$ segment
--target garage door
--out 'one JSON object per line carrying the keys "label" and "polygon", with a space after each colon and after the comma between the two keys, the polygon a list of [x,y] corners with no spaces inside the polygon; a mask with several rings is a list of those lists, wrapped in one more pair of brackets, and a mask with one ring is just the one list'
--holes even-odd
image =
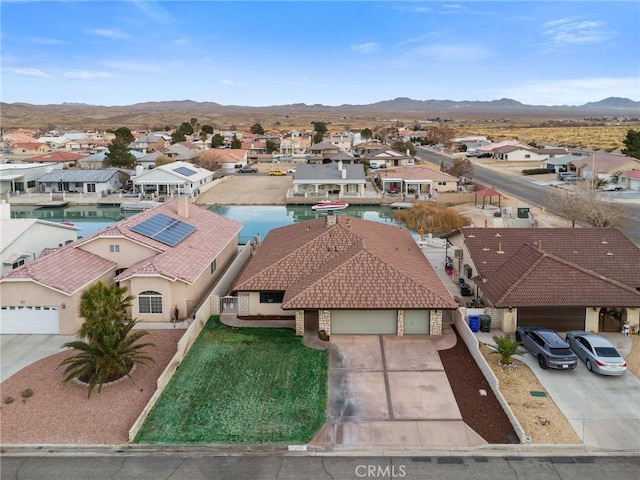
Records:
{"label": "garage door", "polygon": [[59,324],[58,309],[53,307],[6,307],[2,306],[0,312],[0,334],[59,334]]}
{"label": "garage door", "polygon": [[539,326],[549,328],[561,332],[565,332],[571,330],[585,330],[585,321],[586,311],[584,307],[563,308],[553,307],[530,307],[528,308],[518,308],[517,317],[517,322],[519,326]]}
{"label": "garage door", "polygon": [[397,314],[395,310],[332,310],[331,315],[331,334],[397,334]]}
{"label": "garage door", "polygon": [[429,334],[429,310],[404,310],[404,334]]}

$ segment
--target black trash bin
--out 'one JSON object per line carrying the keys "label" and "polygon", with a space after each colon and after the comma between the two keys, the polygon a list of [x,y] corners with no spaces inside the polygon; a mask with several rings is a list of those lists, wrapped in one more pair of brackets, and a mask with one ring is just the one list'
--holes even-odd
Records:
{"label": "black trash bin", "polygon": [[491,324],[491,317],[488,315],[486,315],[482,314],[484,315],[479,315],[480,327],[480,331],[483,332],[490,332]]}

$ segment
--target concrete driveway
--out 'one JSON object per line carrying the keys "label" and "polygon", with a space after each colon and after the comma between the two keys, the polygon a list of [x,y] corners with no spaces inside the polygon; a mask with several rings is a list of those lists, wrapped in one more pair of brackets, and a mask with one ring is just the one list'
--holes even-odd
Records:
{"label": "concrete driveway", "polygon": [[22,334],[20,335],[0,335],[0,382],[5,380],[20,370],[33,363],[41,359],[62,351],[63,344],[77,339],[74,335],[51,335]]}
{"label": "concrete driveway", "polygon": [[[575,370],[568,371],[542,370],[533,356],[528,353],[519,358],[529,366],[558,406],[587,448],[640,452],[640,380],[630,373],[618,377],[598,375],[588,371],[581,360]],[[615,342],[625,339],[621,334],[603,334],[623,353],[623,348]]]}
{"label": "concrete driveway", "polygon": [[438,354],[437,350],[453,347],[457,339],[452,332],[441,337],[418,336],[350,335],[332,336],[330,348],[329,379],[329,412],[330,420],[324,432],[326,438],[335,448],[408,447],[414,448],[435,447],[465,447],[486,445],[485,441],[464,423]]}

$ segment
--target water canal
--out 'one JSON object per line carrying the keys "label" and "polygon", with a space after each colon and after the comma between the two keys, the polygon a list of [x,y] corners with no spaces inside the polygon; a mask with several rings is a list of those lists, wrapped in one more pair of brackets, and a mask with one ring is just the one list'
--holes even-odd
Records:
{"label": "water canal", "polygon": [[[271,229],[299,222],[326,216],[325,212],[316,212],[308,206],[255,206],[213,206],[208,209],[214,212],[242,223],[243,227],[239,236],[239,243],[245,243],[257,234],[263,239]],[[137,214],[134,212],[121,212],[119,207],[84,206],[70,206],[62,208],[40,208],[29,206],[21,206],[11,205],[11,212],[12,218],[37,218],[55,222],[69,222],[80,228],[79,236],[86,236],[125,218]],[[353,216],[376,222],[401,225],[392,218],[394,210],[389,207],[375,206],[351,206],[346,209],[335,213]],[[419,238],[418,233],[410,231],[414,238]]]}

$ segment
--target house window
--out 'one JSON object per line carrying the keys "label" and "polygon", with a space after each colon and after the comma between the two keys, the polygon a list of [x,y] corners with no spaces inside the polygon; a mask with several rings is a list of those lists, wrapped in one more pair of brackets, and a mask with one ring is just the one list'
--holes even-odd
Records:
{"label": "house window", "polygon": [[96,191],[96,185],[93,183],[87,183],[87,192],[90,193],[95,193]]}
{"label": "house window", "polygon": [[212,275],[216,270],[216,259],[215,259],[211,262],[210,267],[210,271]]}
{"label": "house window", "polygon": [[268,292],[260,292],[260,303],[282,303],[284,295],[284,291],[274,291]]}
{"label": "house window", "polygon": [[438,184],[440,186],[446,186],[446,181],[439,181]]}
{"label": "house window", "polygon": [[153,291],[146,291],[139,294],[138,298],[139,302],[139,313],[144,314],[162,314],[162,296],[160,293]]}
{"label": "house window", "polygon": [[20,258],[20,259],[13,263],[12,265],[12,269],[15,269],[25,264],[25,260],[24,258]]}
{"label": "house window", "polygon": [[30,188],[32,188],[36,186],[36,182],[34,181],[28,181],[27,183],[27,187]]}
{"label": "house window", "polygon": [[524,158],[527,159],[531,158],[531,155],[530,154],[526,154],[525,153]]}
{"label": "house window", "polygon": [[111,253],[119,253],[120,251],[119,244],[111,244],[113,245],[109,245],[110,254]]}

